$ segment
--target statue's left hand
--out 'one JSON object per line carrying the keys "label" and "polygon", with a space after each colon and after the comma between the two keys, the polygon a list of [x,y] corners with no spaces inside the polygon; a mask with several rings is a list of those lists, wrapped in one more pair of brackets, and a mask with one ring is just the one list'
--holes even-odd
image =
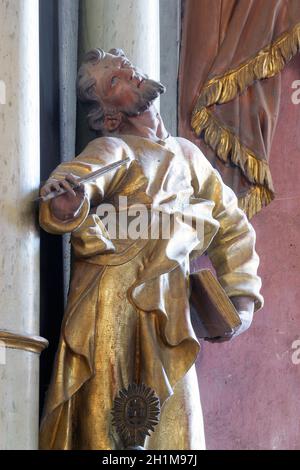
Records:
{"label": "statue's left hand", "polygon": [[213,343],[219,343],[228,341],[242,333],[248,329],[252,323],[254,310],[254,301],[251,297],[241,296],[237,296],[235,297],[231,297],[230,299],[234,305],[240,317],[242,323],[237,330],[233,330],[224,337],[208,338],[206,340]]}

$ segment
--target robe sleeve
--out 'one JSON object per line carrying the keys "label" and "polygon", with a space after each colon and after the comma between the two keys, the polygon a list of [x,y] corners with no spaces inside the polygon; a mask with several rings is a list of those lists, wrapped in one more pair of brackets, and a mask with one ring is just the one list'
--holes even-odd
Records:
{"label": "robe sleeve", "polygon": [[[89,183],[85,183],[86,194],[81,208],[76,216],[71,219],[63,221],[55,217],[51,210],[51,201],[40,202],[39,222],[42,228],[48,232],[54,234],[62,234],[75,231],[83,224],[89,214],[91,205],[96,206],[107,197],[116,190],[126,173],[126,166],[122,166],[100,177],[96,181]],[[130,156],[126,148],[120,139],[108,137],[92,140],[80,155],[71,161],[62,163],[52,172],[49,179],[59,180],[64,178],[66,174],[71,173],[76,176],[81,177],[86,176],[90,173],[112,163]]]}
{"label": "robe sleeve", "polygon": [[219,229],[207,248],[207,253],[215,269],[219,281],[229,297],[238,296],[247,296],[253,298],[255,303],[255,311],[262,308],[264,300],[260,292],[261,280],[257,273],[259,258],[255,250],[256,234],[246,215],[238,206],[238,201],[234,192],[224,184],[219,174],[211,165],[199,149],[195,147],[193,153],[193,174],[194,187],[197,197],[215,202],[212,213],[213,217],[218,223]]}

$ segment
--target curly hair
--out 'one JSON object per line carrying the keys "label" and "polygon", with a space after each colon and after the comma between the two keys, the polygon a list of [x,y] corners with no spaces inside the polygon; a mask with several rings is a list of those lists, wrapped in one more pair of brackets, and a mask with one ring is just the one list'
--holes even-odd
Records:
{"label": "curly hair", "polygon": [[[88,69],[89,65],[95,65],[105,58],[106,54],[102,49],[95,48],[86,53],[82,63],[78,71],[77,80],[77,95],[79,100],[83,105],[87,114],[88,125],[90,129],[97,132],[101,131],[104,118],[104,111],[101,103],[95,92],[96,79],[90,76]],[[120,57],[126,57],[126,56],[122,49],[110,49],[108,53]]]}

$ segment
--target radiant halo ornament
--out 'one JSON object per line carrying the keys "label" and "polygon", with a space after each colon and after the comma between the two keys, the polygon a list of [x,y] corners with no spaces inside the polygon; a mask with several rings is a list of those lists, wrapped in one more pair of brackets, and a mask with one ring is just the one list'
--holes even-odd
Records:
{"label": "radiant halo ornament", "polygon": [[119,396],[115,398],[112,412],[113,418],[112,422],[126,449],[144,450],[145,437],[150,435],[150,431],[154,431],[154,427],[158,424],[160,415],[160,402],[154,390],[144,384],[139,384],[131,383],[127,389],[123,389],[119,392]]}

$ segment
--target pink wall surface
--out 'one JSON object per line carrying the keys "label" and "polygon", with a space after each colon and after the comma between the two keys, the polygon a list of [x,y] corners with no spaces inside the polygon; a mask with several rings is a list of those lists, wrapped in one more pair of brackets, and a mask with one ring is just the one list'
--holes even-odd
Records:
{"label": "pink wall surface", "polygon": [[251,329],[231,342],[220,344],[202,343],[202,350],[198,359],[197,366],[208,449],[300,449],[300,362],[300,354],[295,353],[292,345],[295,340],[300,339],[300,104],[296,105],[292,103],[291,96],[294,91],[291,86],[294,80],[300,80],[300,58],[298,55],[285,69],[282,75],[282,96],[279,119],[272,147],[270,165],[276,192],[276,199],[253,218],[252,222],[257,233],[257,248],[261,261],[259,272],[262,278],[265,303],[264,309],[256,313]]}

